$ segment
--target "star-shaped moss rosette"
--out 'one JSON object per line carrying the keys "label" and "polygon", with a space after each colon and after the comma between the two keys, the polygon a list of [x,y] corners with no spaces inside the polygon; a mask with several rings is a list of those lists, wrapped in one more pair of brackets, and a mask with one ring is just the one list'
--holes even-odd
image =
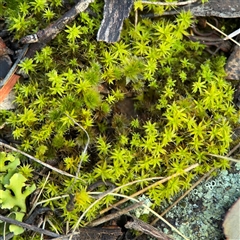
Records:
{"label": "star-shaped moss rosette", "polygon": [[[26,212],[26,205],[25,200],[36,188],[35,184],[29,185],[26,184],[27,179],[22,174],[17,172],[17,168],[20,163],[19,159],[14,157],[12,154],[8,153],[8,154],[1,152],[0,155],[0,174],[1,174],[0,178],[1,182],[0,187],[0,209],[9,209],[11,212],[9,216],[21,222]],[[21,234],[24,230],[23,228],[10,224],[8,230],[8,231],[12,232],[16,235]],[[4,223],[0,223],[0,227]]]}

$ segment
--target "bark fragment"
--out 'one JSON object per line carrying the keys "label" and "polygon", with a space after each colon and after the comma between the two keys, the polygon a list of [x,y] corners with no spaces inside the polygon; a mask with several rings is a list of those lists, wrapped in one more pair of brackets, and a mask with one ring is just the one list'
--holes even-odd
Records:
{"label": "bark fragment", "polygon": [[112,42],[116,42],[119,40],[121,31],[123,24],[124,19],[128,17],[132,7],[134,0],[120,0],[122,1],[116,0],[105,0],[104,11],[104,17],[101,23],[101,25],[97,35],[97,40],[100,41],[105,41],[109,43]]}

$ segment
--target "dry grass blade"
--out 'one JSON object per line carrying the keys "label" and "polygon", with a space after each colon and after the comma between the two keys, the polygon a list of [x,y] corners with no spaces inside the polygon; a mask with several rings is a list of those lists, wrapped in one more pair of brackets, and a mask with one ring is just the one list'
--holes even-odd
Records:
{"label": "dry grass blade", "polygon": [[50,172],[49,172],[41,189],[37,197],[33,203],[33,205],[29,213],[28,212],[28,216],[30,216],[36,207],[37,205],[38,199],[39,199],[41,195],[48,180],[50,175]]}
{"label": "dry grass blade", "polygon": [[57,197],[49,198],[45,200],[43,200],[39,202],[35,205],[35,207],[42,204],[52,201],[57,200],[64,198],[69,198],[69,195],[67,194],[63,195]]}
{"label": "dry grass blade", "polygon": [[229,39],[237,45],[240,46],[240,43],[239,43],[236,41],[231,37],[229,36],[232,34],[228,35],[226,34],[219,29],[214,26],[211,24],[207,22],[206,23],[206,24],[215,30],[220,33],[224,36],[225,36],[226,39],[223,40]]}
{"label": "dry grass blade", "polygon": [[207,154],[210,156],[217,157],[218,158],[227,160],[238,163],[240,162],[240,159],[235,159],[230,157],[218,155],[216,154]]}
{"label": "dry grass blade", "polygon": [[66,176],[73,178],[79,179],[79,178],[75,176],[63,171],[48,164],[43,162],[40,160],[26,153],[11,146],[2,142],[0,142],[0,145],[11,150],[15,152],[17,152],[21,154],[38,163],[54,171]]}

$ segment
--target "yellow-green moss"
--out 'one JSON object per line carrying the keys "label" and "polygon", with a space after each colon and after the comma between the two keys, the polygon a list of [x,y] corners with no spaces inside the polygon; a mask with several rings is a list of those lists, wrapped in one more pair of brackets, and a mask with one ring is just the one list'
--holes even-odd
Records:
{"label": "yellow-green moss", "polygon": [[[119,43],[109,44],[96,41],[96,35],[102,16],[101,12],[103,1],[97,1],[90,6],[95,15],[91,16],[87,13],[81,13],[77,19],[60,34],[31,61],[27,60],[21,64],[22,70],[29,73],[29,80],[20,81],[15,88],[17,109],[6,120],[13,128],[13,136],[21,141],[20,148],[44,161],[48,159],[58,159],[59,165],[63,170],[74,173],[87,140],[83,131],[68,118],[66,113],[86,129],[90,137],[90,144],[87,158],[82,165],[80,179],[73,187],[73,193],[78,193],[89,184],[99,180],[108,180],[119,186],[134,180],[158,176],[166,177],[175,173],[182,174],[165,184],[149,190],[147,194],[155,208],[164,200],[169,199],[183,189],[188,189],[194,176],[204,173],[213,167],[228,168],[227,160],[216,160],[209,157],[206,153],[226,154],[230,148],[232,127],[237,121],[236,112],[232,104],[233,88],[225,79],[224,67],[225,58],[220,56],[213,57],[204,52],[204,47],[196,42],[190,42],[185,37],[188,33],[188,29],[193,22],[190,12],[183,12],[169,20],[163,18],[153,21],[148,19],[140,20],[135,27],[130,19],[126,20]],[[37,0],[30,4],[27,10],[20,8],[18,18],[9,10],[7,17],[9,29],[13,31],[17,39],[44,27],[40,17],[50,18],[46,11],[53,10],[55,19],[63,9],[57,5],[57,1],[49,1],[42,7],[35,8]],[[44,189],[43,199],[46,199],[65,194],[73,182],[53,172],[54,182],[49,180]],[[72,213],[65,210],[69,198],[65,198],[60,201],[48,202],[54,208],[61,208],[65,219],[69,221],[71,226],[76,223],[78,214],[88,207],[91,201],[86,200],[84,207],[76,204]],[[127,118],[116,110],[116,103],[131,93],[138,118]],[[108,198],[99,203],[87,213],[84,223],[96,217],[100,209],[114,202],[116,198]],[[130,188],[124,188],[121,193],[130,194],[148,185],[148,182],[142,182]],[[183,174],[183,170],[194,163],[201,165],[190,174]],[[32,26],[26,28],[21,22],[21,17]],[[102,95],[98,90],[102,88],[106,88]],[[38,185],[43,186],[44,178]]]}

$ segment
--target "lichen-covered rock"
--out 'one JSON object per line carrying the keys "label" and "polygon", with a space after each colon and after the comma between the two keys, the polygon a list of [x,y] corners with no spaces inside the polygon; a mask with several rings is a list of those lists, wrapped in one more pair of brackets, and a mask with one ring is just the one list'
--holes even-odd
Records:
{"label": "lichen-covered rock", "polygon": [[[202,4],[200,0],[195,3],[190,5],[190,9],[194,16],[214,16],[224,18],[238,18],[240,15],[240,5],[239,0],[208,0],[206,3]],[[188,4],[185,8],[185,9],[189,10],[189,6]]]}
{"label": "lichen-covered rock", "polygon": [[[201,239],[209,239],[214,240],[225,239],[223,235],[223,231],[221,227],[226,212],[240,196],[240,191],[239,187],[240,181],[239,175],[240,165],[239,163],[229,170],[223,170],[215,177],[213,177],[199,185],[183,199],[170,211],[166,214],[165,219],[173,224],[184,235],[190,240]],[[163,223],[159,223],[159,228],[163,229],[164,233],[172,236],[176,240],[182,240],[183,238],[176,233],[174,233],[167,227]],[[239,225],[239,221],[235,222],[237,228]],[[231,239],[240,239],[238,238],[228,238]],[[167,208],[168,204],[164,207]]]}

